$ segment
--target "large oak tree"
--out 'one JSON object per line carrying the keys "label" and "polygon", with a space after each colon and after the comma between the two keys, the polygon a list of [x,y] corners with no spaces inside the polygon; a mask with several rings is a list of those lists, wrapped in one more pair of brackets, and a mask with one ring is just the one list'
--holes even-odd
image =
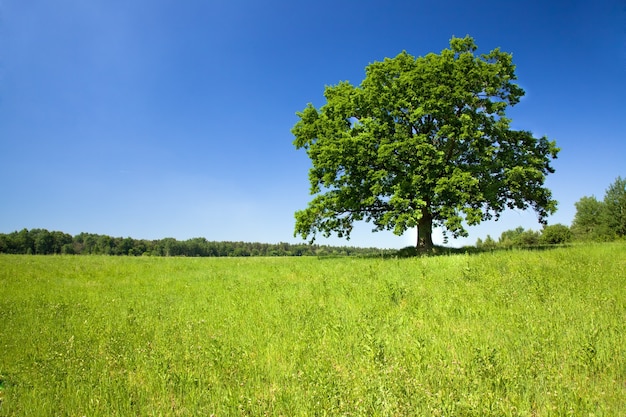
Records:
{"label": "large oak tree", "polygon": [[327,237],[332,233],[349,238],[354,222],[364,220],[375,225],[374,230],[391,230],[398,235],[415,226],[418,230],[417,246],[424,249],[432,247],[432,230],[436,225],[455,237],[467,235],[466,226],[499,216],[505,208],[534,209],[541,223],[556,210],[556,202],[544,184],[546,175],[554,171],[550,164],[560,149],[545,137],[535,138],[531,132],[511,129],[505,110],[519,102],[525,91],[517,85],[512,55],[497,49],[478,56],[473,38],[451,38],[449,49],[416,58],[404,52],[393,58],[367,65],[365,78],[359,87],[345,82],[325,88],[326,103],[318,109],[311,104],[298,114],[299,120],[292,129],[295,147],[305,149],[312,162],[309,174],[313,198],[306,209],[296,212],[295,234],[313,240],[317,232]]}

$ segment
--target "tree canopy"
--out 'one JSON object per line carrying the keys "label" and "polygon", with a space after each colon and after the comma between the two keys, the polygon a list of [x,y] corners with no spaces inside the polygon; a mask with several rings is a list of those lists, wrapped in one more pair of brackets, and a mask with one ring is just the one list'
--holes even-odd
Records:
{"label": "tree canopy", "polygon": [[295,212],[295,234],[313,240],[318,232],[327,237],[334,232],[340,237],[349,237],[355,221],[373,222],[375,231],[390,230],[400,235],[410,228],[418,227],[417,247],[428,248],[432,246],[432,230],[435,225],[455,237],[467,235],[466,227],[499,216],[505,208],[534,209],[541,223],[556,210],[556,202],[544,184],[547,174],[555,172],[550,163],[560,150],[545,137],[535,138],[531,132],[511,129],[505,110],[517,104],[525,92],[514,82],[516,76],[511,54],[495,49],[486,54],[477,55],[477,46],[471,37],[450,39],[450,49],[416,58],[406,52],[368,65],[361,86],[355,86],[346,81],[325,88],[326,103],[318,109],[311,104],[298,114],[299,120],[292,129],[296,148],[305,149],[312,162],[309,176],[313,198],[306,209]]}

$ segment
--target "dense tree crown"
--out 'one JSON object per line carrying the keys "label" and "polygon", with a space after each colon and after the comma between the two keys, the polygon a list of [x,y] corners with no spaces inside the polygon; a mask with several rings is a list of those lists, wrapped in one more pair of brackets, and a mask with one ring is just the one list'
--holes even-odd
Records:
{"label": "dense tree crown", "polygon": [[504,111],[519,102],[524,92],[514,81],[516,77],[511,54],[495,49],[488,54],[476,55],[477,47],[471,37],[451,39],[449,49],[415,58],[404,51],[394,58],[367,65],[365,78],[358,87],[346,82],[325,88],[326,103],[318,109],[311,104],[298,114],[299,120],[292,129],[296,149],[304,148],[313,163],[309,173],[313,198],[306,209],[296,212],[295,234],[313,240],[317,232],[327,237],[334,232],[340,237],[349,237],[355,221],[365,220],[374,224],[374,231],[389,230],[400,235],[410,228],[418,227],[418,247],[432,247],[432,227],[437,226],[457,237],[467,235],[465,224],[473,225],[498,216],[505,208],[534,209],[541,223],[556,210],[556,202],[544,183],[547,174],[554,172],[550,164],[560,149],[545,137],[535,138],[530,132],[512,130]]}

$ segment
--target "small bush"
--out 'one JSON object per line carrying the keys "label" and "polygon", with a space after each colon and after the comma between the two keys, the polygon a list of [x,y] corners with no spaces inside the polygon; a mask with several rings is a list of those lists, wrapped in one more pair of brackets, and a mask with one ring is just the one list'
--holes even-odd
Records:
{"label": "small bush", "polygon": [[542,230],[540,241],[543,244],[563,244],[569,242],[572,238],[572,233],[569,227],[562,224],[556,224],[547,226]]}

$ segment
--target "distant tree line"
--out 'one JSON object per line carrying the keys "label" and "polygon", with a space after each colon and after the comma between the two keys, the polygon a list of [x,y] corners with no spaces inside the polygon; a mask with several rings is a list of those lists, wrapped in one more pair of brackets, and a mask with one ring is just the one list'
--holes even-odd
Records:
{"label": "distant tree line", "polygon": [[92,255],[158,256],[219,257],[254,256],[330,256],[375,255],[390,252],[375,248],[364,248],[344,246],[340,247],[321,245],[278,243],[277,244],[221,241],[209,241],[204,238],[194,238],[182,241],[171,238],[156,240],[145,240],[87,233],[81,233],[75,236],[62,232],[43,229],[25,229],[6,234],[0,234],[0,253],[13,254],[36,254],[40,255],[61,254]]}

